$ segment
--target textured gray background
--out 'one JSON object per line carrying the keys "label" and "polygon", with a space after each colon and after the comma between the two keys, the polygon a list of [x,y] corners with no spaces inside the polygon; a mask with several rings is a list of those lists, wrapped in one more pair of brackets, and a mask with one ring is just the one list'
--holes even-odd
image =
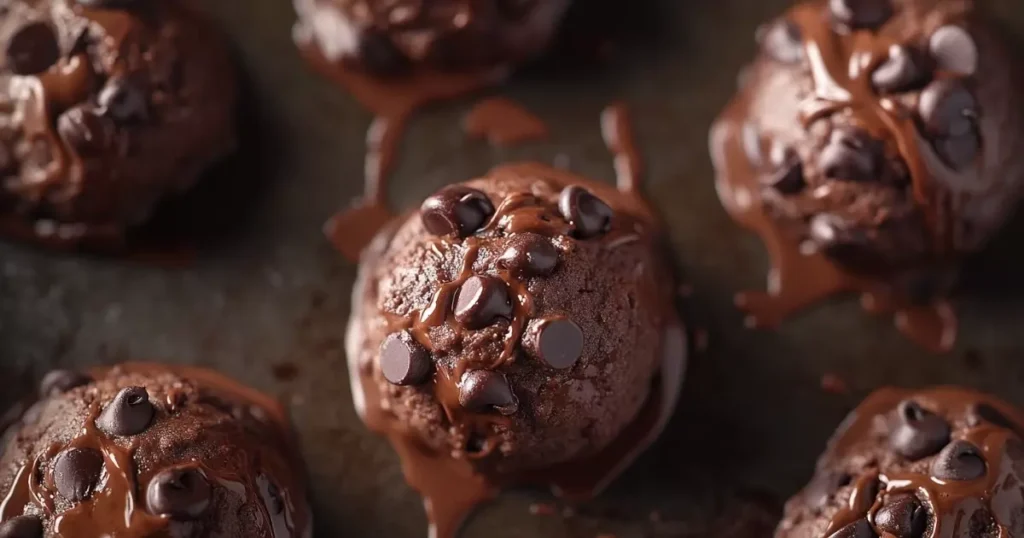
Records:
{"label": "textured gray background", "polygon": [[[828,434],[850,407],[872,388],[887,384],[959,383],[984,388],[1024,405],[1023,310],[1017,281],[1024,268],[1013,230],[976,264],[961,300],[963,327],[959,347],[947,356],[928,355],[902,339],[887,320],[868,318],[849,300],[820,308],[774,332],[746,332],[730,298],[738,288],[763,285],[766,258],[758,240],[732,223],[718,205],[706,150],[707,127],[733,90],[736,71],[752,55],[755,25],[785,7],[785,0],[630,0],[629,12],[653,14],[656,28],[641,27],[656,43],[623,49],[607,66],[555,76],[546,71],[519,77],[503,91],[550,120],[551,142],[503,151],[465,138],[457,125],[473,99],[433,108],[417,117],[406,138],[392,190],[396,206],[409,207],[445,182],[467,179],[504,160],[569,158],[574,171],[610,180],[613,169],[599,136],[598,113],[611,99],[622,98],[632,106],[638,136],[649,165],[648,192],[670,223],[677,261],[697,293],[687,306],[693,327],[709,331],[710,351],[695,356],[679,411],[663,439],[600,500],[569,518],[529,515],[530,503],[550,501],[544,492],[511,493],[477,515],[466,537],[591,537],[610,532],[619,537],[722,536],[715,522],[741,518],[746,500],[778,505],[805,481]],[[355,268],[335,255],[319,231],[325,218],[360,191],[364,132],[371,118],[352,99],[307,70],[289,40],[293,14],[287,0],[222,0],[205,4],[222,21],[237,48],[252,89],[247,115],[246,161],[224,166],[212,179],[244,192],[232,200],[199,193],[193,218],[208,249],[197,264],[179,271],[117,261],[48,254],[17,246],[0,245],[0,403],[14,400],[48,368],[145,358],[216,366],[289,402],[305,447],[319,537],[423,537],[426,525],[417,496],[404,486],[397,463],[386,443],[365,432],[352,409],[341,342]],[[849,382],[851,395],[822,392],[818,379],[830,371]],[[1024,10],[1018,0],[992,2],[1017,28],[1024,29]],[[295,378],[284,381],[275,364],[297,367]]]}

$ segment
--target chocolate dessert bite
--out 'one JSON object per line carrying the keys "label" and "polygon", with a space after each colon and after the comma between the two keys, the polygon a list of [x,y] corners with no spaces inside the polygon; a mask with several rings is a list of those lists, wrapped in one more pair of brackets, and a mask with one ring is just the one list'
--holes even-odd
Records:
{"label": "chocolate dessert bite", "polygon": [[873,394],[842,423],[818,462],[815,476],[802,492],[788,502],[785,517],[775,533],[775,538],[922,538],[931,537],[994,538],[1024,536],[1024,499],[1021,495],[1024,465],[1024,415],[1012,406],[986,394],[955,387],[942,387],[918,391],[883,389]]}
{"label": "chocolate dessert bite", "polygon": [[737,299],[753,326],[772,326],[796,311],[834,293],[864,292],[866,309],[897,312],[897,323],[910,337],[934,349],[949,349],[955,337],[955,317],[945,301],[962,258],[984,248],[1018,203],[1024,183],[1024,162],[1016,150],[1024,137],[1024,101],[1018,64],[1008,53],[997,29],[986,21],[972,0],[881,0],[864,2],[816,0],[802,3],[759,30],[760,51],[735,99],[716,122],[711,134],[711,148],[718,175],[717,186],[724,205],[736,220],[760,234],[769,248],[773,267],[767,293],[744,293]]}
{"label": "chocolate dessert bite", "polygon": [[170,0],[117,1],[113,0],[12,0],[5,3],[0,26],[0,42],[5,43],[0,69],[0,234],[55,246],[118,247],[126,231],[146,221],[158,202],[191,187],[206,168],[235,147],[236,76],[224,42],[208,22],[181,2]]}
{"label": "chocolate dessert bite", "polygon": [[401,76],[417,69],[448,71],[477,71],[514,66],[532,58],[545,49],[569,4],[568,0],[294,0],[300,21],[298,33],[309,39],[327,61],[383,77]]}
{"label": "chocolate dessert bite", "polygon": [[540,164],[501,166],[480,179],[449,186],[426,198],[419,211],[397,220],[379,234],[362,258],[347,343],[356,406],[368,427],[388,437],[403,460],[407,480],[425,496],[436,536],[452,538],[468,512],[506,487],[521,485],[551,485],[561,495],[579,498],[597,493],[660,433],[675,404],[685,362],[685,337],[673,304],[673,278],[661,247],[661,227],[647,205],[638,197]]}
{"label": "chocolate dessert bite", "polygon": [[309,538],[312,528],[299,461],[284,409],[272,399],[211,371],[198,368],[132,363],[81,373],[59,370],[44,377],[37,400],[5,434],[0,470],[0,538],[89,537],[151,538],[158,536],[206,538]]}

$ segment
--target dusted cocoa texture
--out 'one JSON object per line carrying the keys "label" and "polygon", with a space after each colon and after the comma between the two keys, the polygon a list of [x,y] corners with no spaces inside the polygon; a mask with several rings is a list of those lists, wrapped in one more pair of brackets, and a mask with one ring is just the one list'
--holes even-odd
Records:
{"label": "dusted cocoa texture", "polygon": [[807,487],[787,504],[785,518],[775,533],[776,538],[923,538],[927,537],[998,538],[1024,536],[1024,499],[1021,494],[1024,465],[1024,417],[1017,409],[991,396],[961,388],[945,387],[915,391],[884,389],[872,395],[842,423],[817,465],[816,474]]}
{"label": "dusted cocoa texture", "polygon": [[267,397],[212,372],[202,369],[141,364],[128,364],[92,371],[88,377],[65,371],[54,372],[42,381],[39,401],[27,409],[6,432],[0,466],[0,530],[18,527],[32,532],[12,535],[27,538],[116,536],[130,538],[151,538],[156,536],[290,538],[309,538],[312,529],[301,472],[283,408]]}
{"label": "dusted cocoa texture", "polygon": [[236,80],[233,65],[217,30],[184,3],[171,0],[113,1],[15,0],[5,3],[0,28],[0,42],[6,46],[0,65],[0,204],[9,234],[19,227],[49,241],[83,242],[95,236],[115,236],[147,219],[157,202],[192,186],[207,167],[235,147]]}

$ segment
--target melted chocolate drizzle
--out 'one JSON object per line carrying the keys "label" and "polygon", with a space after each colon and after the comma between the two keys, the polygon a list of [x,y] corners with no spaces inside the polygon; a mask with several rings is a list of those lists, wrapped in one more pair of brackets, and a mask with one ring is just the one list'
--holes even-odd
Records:
{"label": "melted chocolate drizzle", "polygon": [[463,126],[467,135],[474,138],[486,139],[493,146],[506,147],[547,138],[550,132],[544,121],[519,104],[506,98],[494,97],[479,102],[466,116]]}
{"label": "melted chocolate drizzle", "polygon": [[[915,343],[937,352],[949,351],[956,340],[957,318],[950,303],[940,298],[925,304],[914,304],[895,290],[895,284],[884,277],[852,273],[819,252],[802,252],[797,242],[785,234],[764,208],[757,172],[743,151],[743,130],[755,88],[752,84],[741,91],[715,123],[710,136],[711,153],[718,173],[716,185],[723,204],[736,221],[760,235],[771,259],[766,292],[748,291],[737,294],[735,304],[747,314],[747,326],[771,329],[795,313],[834,295],[853,292],[862,294],[862,306],[871,314],[894,315],[897,328]],[[869,132],[884,133],[893,137],[910,170],[913,195],[924,212],[936,242],[935,250],[941,255],[950,252],[954,234],[951,219],[957,215],[952,194],[936,186],[933,177],[943,169],[930,144],[922,138],[913,120],[892,98],[877,94],[872,85],[871,74],[887,57],[894,38],[865,31],[837,33],[828,24],[824,2],[812,2],[793,7],[788,16],[798,29],[813,82],[813,94],[801,104],[801,120],[806,128],[819,119],[845,110],[857,116],[857,124]]]}

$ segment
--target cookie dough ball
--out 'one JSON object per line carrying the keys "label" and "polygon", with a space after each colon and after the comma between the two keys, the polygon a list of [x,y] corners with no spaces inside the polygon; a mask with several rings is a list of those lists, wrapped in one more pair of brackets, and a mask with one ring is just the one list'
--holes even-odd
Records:
{"label": "cookie dough ball", "polygon": [[[356,391],[357,404],[372,428],[384,432],[409,431],[438,454],[451,454],[506,473],[555,465],[598,452],[624,431],[648,400],[662,364],[666,331],[678,325],[672,303],[672,277],[661,252],[656,221],[641,202],[612,188],[540,165],[514,165],[496,169],[483,178],[447,187],[427,198],[419,210],[378,237],[361,263],[362,292],[353,297],[357,307],[348,338],[354,377],[362,382]],[[377,422],[384,411],[390,422]]]}
{"label": "cookie dough ball", "polygon": [[164,536],[206,538],[308,538],[312,528],[295,449],[283,409],[269,398],[208,370],[143,364],[128,364],[85,374],[66,371],[51,372],[41,383],[39,399],[7,433],[0,463],[0,493],[5,498],[0,515],[0,536],[21,538],[114,536],[132,538]]}
{"label": "cookie dough ball", "polygon": [[192,186],[207,167],[233,149],[235,142],[236,79],[233,65],[217,31],[182,2],[171,0],[12,0],[5,3],[0,26],[0,42],[4,47],[0,62],[0,208],[9,220],[33,228],[39,236],[71,241],[85,236],[117,233],[144,221],[159,201]]}
{"label": "cookie dough ball", "polygon": [[342,61],[377,75],[397,75],[418,66],[447,71],[490,69],[521,63],[532,58],[544,50],[555,32],[570,0],[295,0],[301,27],[312,39],[326,59],[333,62]]}
{"label": "cookie dough ball", "polygon": [[741,92],[745,167],[754,175],[766,213],[805,251],[822,252],[849,269],[867,273],[947,263],[981,248],[1001,226],[1020,198],[1024,175],[1024,161],[1018,149],[1024,141],[1024,98],[1018,66],[994,27],[984,21],[972,0],[816,0],[799,5],[759,31],[760,55],[748,71]]}
{"label": "cookie dough ball", "polygon": [[993,397],[966,389],[943,387],[916,392],[892,389],[877,391],[846,419],[830,442],[809,485],[787,504],[785,518],[775,534],[776,538],[1001,538],[1024,535],[1024,497],[1020,496],[1024,472],[1024,416],[1017,409]]}

